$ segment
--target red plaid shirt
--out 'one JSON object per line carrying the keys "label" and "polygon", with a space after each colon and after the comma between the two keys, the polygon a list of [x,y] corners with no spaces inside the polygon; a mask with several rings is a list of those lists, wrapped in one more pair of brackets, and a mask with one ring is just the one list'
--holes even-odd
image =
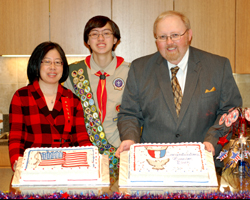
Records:
{"label": "red plaid shirt", "polygon": [[[80,146],[85,146],[89,145],[92,146],[85,128],[83,109],[79,98],[70,91],[71,90],[66,89],[59,84],[57,95],[53,111],[49,111],[45,99],[37,81],[34,81],[34,83],[18,90],[14,95],[10,105],[9,118],[10,127],[9,144],[9,153],[12,168],[19,156],[23,156],[24,150],[31,147],[57,147]],[[66,107],[70,108],[69,111],[64,112]],[[65,99],[67,103],[65,105]]]}

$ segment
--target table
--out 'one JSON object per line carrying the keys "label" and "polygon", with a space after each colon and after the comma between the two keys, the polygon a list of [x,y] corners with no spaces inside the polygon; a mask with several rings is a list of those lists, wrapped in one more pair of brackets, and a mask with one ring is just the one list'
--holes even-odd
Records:
{"label": "table", "polygon": [[250,196],[250,192],[249,177],[240,177],[236,174],[232,174],[230,168],[222,172],[221,170],[217,169],[217,176],[219,187],[169,187],[147,188],[119,188],[117,182],[113,185],[109,187],[83,187],[79,186],[71,187],[28,187],[12,188],[11,183],[13,172],[11,168],[0,168],[0,175],[1,179],[0,184],[0,190],[6,194],[10,193],[13,195],[29,195],[33,193],[42,196],[46,194],[52,194],[56,191],[64,198],[69,195],[78,194],[82,194],[81,198],[86,197],[90,198],[91,196],[95,198],[104,194],[109,196],[120,198],[120,197],[127,198],[132,197],[129,195],[140,196],[146,196],[151,195],[151,197],[155,197],[157,194],[160,197],[164,197],[164,194],[172,195],[176,195],[175,198],[182,198],[181,194],[182,195],[186,195],[191,198],[191,194],[202,198],[199,194],[222,195],[228,194],[233,195],[239,194],[244,195],[248,195],[248,199]]}
{"label": "table", "polygon": [[[236,174],[232,173],[231,167],[225,170],[220,169],[216,169],[218,184],[220,185],[217,187],[174,187],[134,188],[119,188],[117,182],[113,185],[109,187],[83,187],[79,186],[71,187],[27,187],[15,188],[11,187],[11,182],[13,173],[12,169],[8,167],[4,168],[2,167],[0,170],[0,191],[7,193],[27,195],[33,193],[41,195],[52,194],[56,191],[58,192],[57,195],[61,195],[65,198],[69,195],[77,194],[81,194],[80,198],[88,197],[89,198],[92,196],[96,198],[97,197],[111,197],[115,199],[121,198],[127,198],[136,197],[140,197],[155,198],[156,194],[160,198],[164,198],[164,195],[174,195],[170,197],[179,198],[183,198],[183,194],[187,198],[204,198],[205,194],[211,196],[206,196],[206,198],[216,198],[220,197],[229,198],[250,198],[250,177],[241,177]],[[231,140],[224,148],[228,148],[231,144]],[[227,162],[227,158],[223,161]],[[244,195],[242,196],[236,196],[238,195]],[[105,196],[101,196],[104,194]],[[0,198],[1,200],[1,193]]]}

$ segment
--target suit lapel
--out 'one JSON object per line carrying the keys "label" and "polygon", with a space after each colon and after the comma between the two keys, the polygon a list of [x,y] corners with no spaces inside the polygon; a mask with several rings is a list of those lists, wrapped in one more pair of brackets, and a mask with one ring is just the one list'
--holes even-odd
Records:
{"label": "suit lapel", "polygon": [[156,71],[157,78],[165,100],[173,117],[177,124],[178,117],[177,119],[177,117],[173,96],[170,79],[169,72],[168,68],[167,61],[160,56],[159,57],[157,61],[156,61],[158,65],[158,69]]}
{"label": "suit lapel", "polygon": [[193,49],[194,48],[190,47],[190,52],[188,64],[187,75],[185,86],[185,90],[182,102],[179,118],[177,118],[173,96],[171,85],[171,83],[169,73],[167,62],[165,59],[160,56],[159,57],[156,62],[158,66],[158,70],[156,70],[156,75],[165,100],[174,119],[177,124],[177,129],[180,124],[186,112],[194,93],[199,79],[199,76],[201,68],[199,64],[199,59],[196,58],[194,54]]}
{"label": "suit lapel", "polygon": [[179,126],[186,112],[192,98],[196,88],[198,80],[199,80],[199,76],[201,68],[201,67],[199,64],[199,60],[195,58],[192,47],[191,49],[190,47],[190,53],[189,57],[186,81],[185,86],[185,90],[182,102],[179,118],[178,122],[177,127]]}

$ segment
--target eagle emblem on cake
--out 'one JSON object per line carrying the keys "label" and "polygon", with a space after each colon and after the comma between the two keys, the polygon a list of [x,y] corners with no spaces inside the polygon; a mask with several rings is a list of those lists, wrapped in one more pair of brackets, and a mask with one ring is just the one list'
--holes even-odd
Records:
{"label": "eagle emblem on cake", "polygon": [[150,165],[154,167],[152,169],[160,170],[164,169],[164,165],[169,162],[169,158],[165,159],[159,159],[162,158],[166,155],[166,151],[168,147],[169,146],[151,146],[153,147],[148,146],[150,147],[145,147],[149,155],[153,158],[155,158],[154,160],[148,159],[146,159],[149,164]]}

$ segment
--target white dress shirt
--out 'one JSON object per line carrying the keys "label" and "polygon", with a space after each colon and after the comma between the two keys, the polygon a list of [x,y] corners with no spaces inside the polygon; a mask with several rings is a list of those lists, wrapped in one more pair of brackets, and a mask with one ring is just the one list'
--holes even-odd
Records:
{"label": "white dress shirt", "polygon": [[182,91],[182,95],[184,95],[184,93],[186,78],[188,65],[189,51],[189,47],[183,58],[178,65],[171,64],[171,63],[167,61],[169,69],[170,81],[172,77],[171,69],[170,71],[170,69],[177,66],[180,68],[178,71],[176,76],[180,85]]}

